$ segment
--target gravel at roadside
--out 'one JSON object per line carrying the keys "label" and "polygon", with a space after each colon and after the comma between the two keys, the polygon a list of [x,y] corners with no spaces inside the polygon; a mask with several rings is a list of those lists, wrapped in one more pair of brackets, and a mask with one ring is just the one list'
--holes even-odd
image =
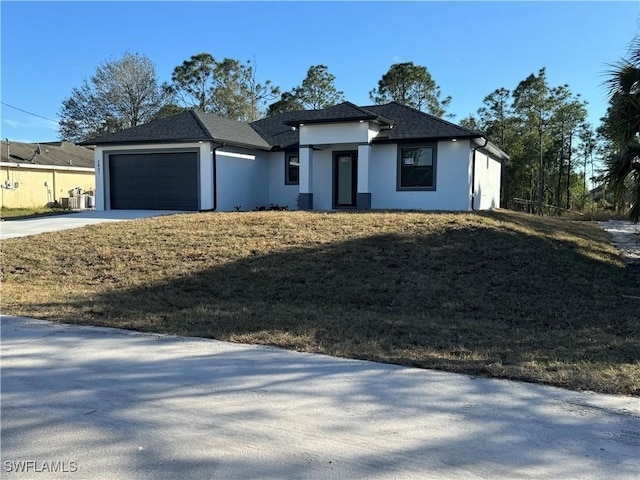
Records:
{"label": "gravel at roadside", "polygon": [[630,272],[640,284],[640,224],[633,224],[629,221],[615,220],[604,221],[599,223],[603,228],[612,235],[613,243],[618,250],[622,260]]}

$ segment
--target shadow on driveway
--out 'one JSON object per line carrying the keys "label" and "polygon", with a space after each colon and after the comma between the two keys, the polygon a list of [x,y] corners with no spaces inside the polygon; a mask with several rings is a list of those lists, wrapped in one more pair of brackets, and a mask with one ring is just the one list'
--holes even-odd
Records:
{"label": "shadow on driveway", "polygon": [[[71,326],[14,317],[2,317],[2,478],[34,477],[9,471],[19,461],[75,463],[79,479],[132,478],[144,479],[217,478],[638,478],[640,439],[639,399],[568,391],[556,388],[285,351],[269,347],[232,344],[210,340],[140,333],[104,328]],[[44,472],[34,475],[45,480],[61,476]]]}

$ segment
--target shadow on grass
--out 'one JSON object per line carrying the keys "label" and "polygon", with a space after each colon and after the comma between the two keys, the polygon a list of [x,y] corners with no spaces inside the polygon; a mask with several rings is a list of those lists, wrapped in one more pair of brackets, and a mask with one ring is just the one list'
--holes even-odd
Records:
{"label": "shadow on grass", "polygon": [[[637,288],[610,252],[599,251],[600,260],[586,254],[576,242],[555,240],[518,231],[519,220],[498,215],[491,217],[506,221],[504,228],[468,227],[425,236],[386,234],[247,257],[216,268],[198,269],[198,258],[191,259],[189,275],[133,288],[114,288],[86,299],[66,298],[55,307],[65,314],[51,318],[55,320],[265,344],[341,356],[547,383],[571,388],[630,394],[640,394],[639,364],[640,338],[638,311]],[[548,222],[538,227],[549,232]],[[33,309],[52,306],[32,305]]]}
{"label": "shadow on grass", "polygon": [[0,219],[2,221],[11,221],[29,219],[64,215],[78,213],[78,211],[74,210],[56,210],[49,212],[41,212],[21,214],[10,214],[3,213]]}

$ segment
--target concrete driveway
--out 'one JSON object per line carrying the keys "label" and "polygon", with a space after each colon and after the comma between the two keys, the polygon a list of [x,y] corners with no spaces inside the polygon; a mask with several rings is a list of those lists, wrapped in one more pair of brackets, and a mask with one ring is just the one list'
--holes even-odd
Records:
{"label": "concrete driveway", "polygon": [[0,239],[12,238],[38,234],[46,232],[63,230],[82,227],[83,226],[115,221],[123,221],[162,215],[184,213],[186,212],[155,210],[121,210],[99,211],[92,210],[69,214],[40,217],[17,220],[9,220],[0,222]]}
{"label": "concrete driveway", "polygon": [[1,454],[2,478],[154,479],[315,478],[462,478],[637,479],[640,471],[640,399],[571,391],[525,383],[475,378],[468,376],[201,339],[138,333],[113,329],[72,326],[6,316],[2,318],[2,419]]}

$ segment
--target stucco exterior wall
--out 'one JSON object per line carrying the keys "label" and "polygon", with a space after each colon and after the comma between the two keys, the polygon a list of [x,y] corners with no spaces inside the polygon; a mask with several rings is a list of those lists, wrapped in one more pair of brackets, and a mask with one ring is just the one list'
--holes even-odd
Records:
{"label": "stucco exterior wall", "polygon": [[[260,206],[268,206],[269,202],[268,188],[269,184],[268,177],[269,171],[268,167],[269,153],[251,150],[228,147],[217,150],[216,158],[217,178],[216,183],[218,188],[217,195],[217,211],[233,211],[237,206],[242,210],[252,210]],[[241,158],[224,155],[224,152],[238,153],[252,158]]]}
{"label": "stucco exterior wall", "polygon": [[[61,167],[30,165],[23,167],[19,166],[3,165],[0,169],[0,184],[4,187],[0,189],[0,204],[5,208],[32,207],[42,207],[63,197],[69,197],[69,191],[78,187],[85,191],[95,191],[95,177],[93,169],[75,167]],[[17,188],[5,188],[8,180],[12,187],[17,183]]]}
{"label": "stucco exterior wall", "polygon": [[333,175],[332,166],[333,150],[321,150],[313,152],[313,176],[312,180],[313,202],[313,210],[331,210],[333,207],[332,197],[333,191]]}
{"label": "stucco exterior wall", "polygon": [[486,153],[477,150],[475,165],[475,198],[474,205],[476,209],[480,210],[491,209],[500,207],[501,163]]}
{"label": "stucco exterior wall", "polygon": [[369,130],[369,122],[345,122],[347,123],[323,124],[317,124],[300,126],[300,145],[325,145],[337,143],[364,143],[368,142],[371,135],[374,135]]}
{"label": "stucco exterior wall", "polygon": [[282,206],[288,206],[289,210],[293,210],[297,209],[297,197],[299,190],[299,185],[285,185],[285,152],[272,152],[263,154],[267,162],[268,174],[268,202]]}
{"label": "stucco exterior wall", "polygon": [[[472,149],[469,140],[437,142],[435,191],[398,191],[398,144],[375,144],[369,147],[366,143],[354,141],[354,137],[367,139],[372,130],[369,123],[348,123],[344,133],[340,133],[344,125],[313,125],[306,139],[319,146],[312,151],[311,188],[314,210],[331,210],[333,206],[333,153],[340,151],[357,151],[366,147],[370,151],[368,176],[362,171],[357,185],[368,183],[368,191],[358,193],[371,193],[371,209],[408,209],[465,211],[471,208]],[[244,211],[271,204],[286,205],[292,210],[297,208],[297,196],[301,190],[299,185],[285,185],[285,152],[267,152],[226,146],[216,150],[216,171],[214,175],[212,144],[184,143],[185,144],[102,147],[95,148],[95,175],[96,209],[109,208],[108,193],[108,156],[110,152],[128,152],[161,151],[169,149],[199,149],[200,210],[214,209],[214,176],[218,190],[215,194],[217,211],[232,211],[237,207]],[[475,185],[475,209],[497,208],[500,204],[500,163],[483,152],[477,151],[476,156]],[[341,135],[350,142],[338,143],[322,143]],[[58,187],[64,192],[77,186],[89,190],[78,183],[67,187]]]}
{"label": "stucco exterior wall", "polygon": [[410,209],[433,210],[456,210],[465,211],[470,209],[471,187],[470,141],[442,141],[437,143],[436,174],[436,187],[434,191],[397,191],[398,146],[393,144],[374,145],[371,152],[370,175],[371,205],[375,209]]}

